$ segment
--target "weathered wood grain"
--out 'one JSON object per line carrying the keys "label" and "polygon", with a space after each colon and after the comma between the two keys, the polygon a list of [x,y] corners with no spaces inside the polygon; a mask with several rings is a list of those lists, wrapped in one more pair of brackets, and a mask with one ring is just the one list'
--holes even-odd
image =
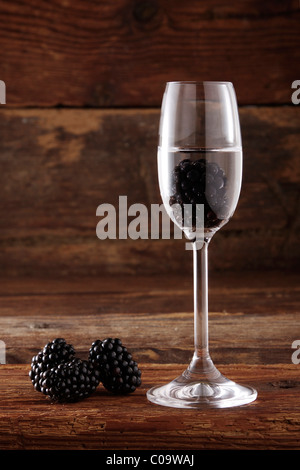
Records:
{"label": "weathered wood grain", "polygon": [[[188,363],[193,352],[193,304],[192,279],[185,278],[139,277],[132,279],[116,277],[59,280],[49,279],[0,279],[0,339],[6,343],[6,363],[30,363],[32,357],[49,341],[57,337],[64,337],[75,346],[78,354],[84,358],[94,340],[112,336],[121,338],[136,356],[139,361],[153,363]],[[209,323],[211,355],[216,362],[222,364],[262,364],[291,363],[293,341],[300,338],[300,331],[298,327],[299,305],[299,279],[296,274],[268,273],[246,273],[224,275],[214,275],[209,280]]]}
{"label": "weathered wood grain", "polygon": [[252,0],[230,4],[224,0],[204,1],[193,0],[184,3],[180,0],[135,1],[123,0],[92,2],[83,0],[42,3],[35,0],[1,1],[0,17],[1,45],[1,79],[7,83],[7,106],[90,106],[94,107],[139,106],[159,106],[165,82],[171,80],[226,80],[234,82],[240,103],[247,104],[270,103],[291,103],[291,83],[298,78],[299,50],[298,38],[299,24],[299,5],[297,0],[282,2]]}
{"label": "weathered wood grain", "polygon": [[[292,363],[292,342],[299,339],[299,181],[299,109],[291,103],[291,83],[299,77],[299,1],[280,2],[251,0],[229,4],[223,0],[182,2],[178,0],[93,2],[84,0],[46,2],[15,0],[0,2],[1,79],[6,82],[7,102],[0,110],[0,341],[5,344],[6,364],[0,365],[0,450],[85,449],[109,450],[300,449],[299,364]],[[162,408],[148,403],[145,390],[158,383],[167,382],[182,372],[193,352],[192,257],[180,240],[119,240],[100,241],[96,235],[96,209],[100,203],[110,203],[117,207],[119,195],[128,195],[128,205],[161,203],[157,181],[156,152],[159,109],[166,80],[229,80],[235,84],[240,110],[244,149],[244,180],[239,204],[233,219],[214,238],[209,249],[209,324],[211,356],[219,369],[231,379],[255,386],[259,398],[251,405],[233,409],[200,412]],[[131,396],[115,398],[100,386],[93,396],[77,404],[53,405],[33,389],[28,376],[31,357],[47,342],[60,335],[74,344],[78,355],[85,358],[93,339],[118,335],[129,348],[142,369],[142,386]]]}
{"label": "weathered wood grain", "polygon": [[124,397],[115,397],[106,392],[101,385],[93,395],[84,401],[74,404],[52,404],[41,394],[33,390],[25,365],[0,365],[0,449],[35,450],[68,450],[72,449],[85,450],[91,449],[116,450],[164,450],[177,449],[192,450],[211,449],[276,450],[299,449],[300,416],[299,401],[299,373],[297,366],[282,364],[270,366],[224,366],[224,373],[237,382],[251,384],[258,389],[258,398],[252,404],[237,408],[202,411],[198,413],[194,410],[180,410],[156,406],[148,402],[145,393],[152,385],[169,381],[183,371],[180,366],[156,366],[143,364],[143,384],[134,394]]}
{"label": "weathered wood grain", "polygon": [[[161,204],[157,181],[156,148],[159,110],[12,110],[0,108],[0,186],[1,190],[0,213],[0,263],[1,275],[99,275],[104,273],[153,274],[190,270],[190,256],[185,249],[184,240],[152,240],[148,219],[149,240],[98,240],[95,228],[101,217],[96,217],[96,208],[103,203],[113,203],[118,215],[119,196],[126,195],[128,207],[135,202],[145,204],[150,217],[151,204]],[[296,269],[299,263],[299,172],[298,149],[299,114],[296,106],[280,107],[241,107],[240,112],[243,132],[244,152],[244,174],[242,191],[238,207],[231,221],[215,237],[210,248],[210,265],[212,269],[240,269],[277,268]],[[128,223],[134,218],[128,216]]]}
{"label": "weathered wood grain", "polygon": [[[36,315],[1,317],[1,337],[6,345],[6,364],[26,363],[30,364],[32,358],[50,341],[58,337],[63,337],[75,347],[78,357],[87,360],[89,348],[95,340],[110,337],[121,338],[138,362],[169,364],[188,364],[193,356],[193,316],[191,312],[181,312],[176,314],[111,314],[85,315],[81,318],[74,315]],[[216,365],[229,364],[275,364],[282,363],[291,364],[293,351],[292,346],[293,342],[300,339],[300,332],[294,330],[300,312],[282,315],[266,314],[264,316],[253,313],[251,315],[214,312],[209,314],[210,348],[211,355]]]}
{"label": "weathered wood grain", "polygon": [[[273,271],[269,273],[260,271],[215,276],[211,279],[209,324],[210,332],[210,349],[213,360],[222,373],[236,382],[254,386],[258,392],[258,399],[251,404],[237,408],[196,412],[155,406],[147,401],[146,392],[151,386],[169,381],[179,375],[185,368],[192,355],[192,343],[191,282],[186,278],[136,278],[133,284],[128,277],[60,279],[5,278],[0,281],[0,331],[7,350],[7,363],[0,365],[0,446],[2,450],[63,450],[73,449],[126,450],[181,450],[223,449],[276,450],[299,449],[300,416],[299,397],[300,384],[299,365],[292,362],[292,342],[299,339],[299,290],[298,275]],[[119,336],[134,355],[142,371],[142,385],[134,394],[124,397],[111,396],[101,385],[90,398],[75,404],[52,404],[41,394],[34,390],[28,376],[31,358],[50,340],[61,335],[74,344],[79,357],[86,357],[90,344],[96,337]]]}
{"label": "weathered wood grain", "polygon": [[[1,315],[8,315],[38,315],[42,312],[45,316],[55,313],[58,305],[62,314],[83,315],[93,313],[166,313],[191,311],[192,277],[192,271],[189,276],[171,272],[169,276],[162,275],[150,276],[129,276],[125,275],[82,277],[69,277],[64,279],[47,277],[26,277],[22,278],[12,277],[0,278]],[[210,310],[214,312],[228,311],[234,313],[242,312],[263,314],[267,312],[279,313],[283,314],[296,311],[299,306],[299,272],[269,271],[245,271],[239,272],[218,272],[209,273]],[[45,303],[39,307],[39,302],[44,299]],[[69,303],[73,297],[76,302]],[[81,306],[79,298],[83,299]]]}

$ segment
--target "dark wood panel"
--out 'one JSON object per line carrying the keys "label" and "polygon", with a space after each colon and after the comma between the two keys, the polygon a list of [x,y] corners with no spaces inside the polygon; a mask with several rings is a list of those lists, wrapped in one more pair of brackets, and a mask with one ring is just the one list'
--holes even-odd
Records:
{"label": "dark wood panel", "polygon": [[[114,337],[120,338],[139,362],[158,363],[188,364],[193,357],[193,312],[184,312],[169,314],[152,313],[142,314],[107,313],[87,314],[87,309],[94,310],[95,298],[87,296],[79,298],[69,296],[68,300],[74,311],[83,310],[82,316],[72,314],[64,315],[66,297],[55,298],[32,299],[32,311],[39,311],[39,314],[18,315],[17,307],[13,316],[1,316],[1,338],[6,344],[6,364],[30,363],[33,356],[54,338],[63,337],[75,346],[79,358],[86,359],[93,340]],[[211,356],[216,364],[261,364],[292,363],[291,358],[294,351],[291,347],[294,340],[300,340],[294,330],[299,312],[281,315],[267,314],[255,314],[255,307],[252,314],[221,312],[211,312],[209,316],[210,346]],[[60,312],[55,315],[50,313],[45,302],[52,305],[52,311]],[[28,303],[26,298],[24,311],[29,312]],[[22,297],[17,300],[22,303],[25,298]],[[85,309],[83,305],[84,299],[87,303]],[[168,338],[163,330],[168,331]],[[12,308],[16,304],[11,301]]]}
{"label": "dark wood panel", "polygon": [[0,367],[0,444],[2,450],[61,450],[79,450],[98,449],[115,451],[119,449],[134,450],[148,449],[153,451],[174,449],[191,450],[196,454],[198,450],[272,450],[299,449],[299,373],[296,366],[281,364],[270,366],[258,365],[224,366],[222,370],[225,375],[238,382],[253,385],[258,391],[258,398],[253,404],[236,408],[202,410],[200,420],[195,410],[180,410],[153,405],[147,401],[146,392],[151,386],[171,380],[182,372],[181,366],[141,364],[144,371],[142,386],[129,396],[117,397],[110,394],[100,385],[94,394],[82,402],[70,404],[52,404],[41,394],[33,390],[29,379],[26,365],[8,365]]}
{"label": "dark wood panel", "polygon": [[[299,449],[300,418],[299,413],[299,365],[292,362],[292,343],[299,338],[296,326],[299,313],[299,284],[297,275],[273,271],[269,273],[260,270],[256,272],[214,276],[211,280],[209,325],[210,333],[210,351],[215,364],[224,375],[239,383],[252,385],[259,393],[254,403],[236,408],[200,410],[201,419],[195,419],[196,411],[155,406],[147,401],[146,391],[154,385],[167,382],[176,377],[185,369],[192,353],[193,322],[187,298],[191,298],[191,285],[186,277],[136,277],[134,282],[126,276],[121,277],[49,279],[0,279],[0,339],[6,343],[7,363],[0,365],[0,446],[2,450],[82,449],[117,450],[150,450],[191,449],[195,454],[198,449],[243,449],[264,450]],[[107,392],[101,384],[92,396],[78,403],[52,404],[41,394],[34,390],[28,376],[31,358],[49,341],[60,335],[73,343],[79,357],[86,357],[91,342],[98,337],[119,336],[137,361],[142,372],[142,385],[130,396],[116,396]]]}
{"label": "dark wood panel", "polygon": [[[100,241],[96,238],[82,237],[78,239],[75,234],[71,239],[62,241],[60,237],[46,237],[41,241],[34,239],[5,240],[1,246],[0,259],[0,268],[1,276],[56,276],[60,277],[73,276],[99,276],[107,274],[116,275],[120,273],[134,276],[139,275],[150,275],[175,273],[179,272],[183,275],[190,275],[192,268],[192,251],[186,251],[184,241],[175,240],[114,240]],[[284,233],[266,239],[266,233],[260,232],[225,235],[219,232],[211,243],[209,251],[210,272],[217,271],[268,269],[299,270],[299,243],[295,237],[287,246]]]}
{"label": "dark wood panel", "polygon": [[[193,350],[193,300],[192,271],[188,276],[173,275],[165,276],[102,276],[90,278],[44,279],[32,278],[0,279],[0,339],[6,343],[6,363],[30,363],[31,358],[49,341],[57,337],[64,337],[75,346],[80,357],[85,358],[93,340],[119,336],[140,362],[181,364],[190,361]],[[217,364],[260,364],[291,363],[292,344],[299,336],[296,330],[300,291],[297,274],[277,272],[244,272],[238,274],[232,273],[225,275],[215,273],[209,276],[209,322],[211,355]]]}
{"label": "dark wood panel", "polygon": [[[101,218],[96,216],[96,208],[103,203],[113,204],[118,214],[120,196],[127,196],[127,204],[141,203],[146,206],[148,217],[151,213],[151,204],[160,204],[156,162],[156,147],[159,110],[15,110],[1,109],[0,176],[1,197],[0,208],[1,274],[35,274],[40,273],[57,274],[97,274],[101,272],[154,273],[180,269],[190,269],[190,258],[185,250],[184,240],[174,240],[171,230],[171,240],[151,240],[151,223],[148,219],[148,240],[98,240],[95,227]],[[241,197],[234,217],[215,237],[211,245],[211,267],[218,269],[273,267],[297,268],[299,257],[299,247],[297,236],[299,225],[299,178],[298,143],[299,113],[295,106],[277,108],[245,107],[240,108],[244,145],[244,175]],[[127,216],[127,225],[134,218]],[[157,263],[163,254],[164,262]]]}
{"label": "dark wood panel", "polygon": [[271,103],[291,103],[291,83],[298,78],[299,50],[299,5],[297,0],[282,2],[251,0],[230,4],[224,0],[205,1],[191,0],[184,3],[180,0],[135,1],[121,0],[99,2],[78,0],[71,3],[58,0],[48,3],[35,0],[1,1],[0,14],[1,67],[0,74],[7,86],[7,106],[96,106],[160,106],[164,82],[171,80],[226,80],[234,82],[240,104]]}

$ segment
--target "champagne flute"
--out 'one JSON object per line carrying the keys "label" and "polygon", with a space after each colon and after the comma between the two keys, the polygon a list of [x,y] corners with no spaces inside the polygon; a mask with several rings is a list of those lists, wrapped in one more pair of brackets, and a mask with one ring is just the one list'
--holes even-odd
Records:
{"label": "champagne flute", "polygon": [[165,406],[184,408],[220,408],[238,406],[252,402],[257,396],[256,390],[249,386],[240,385],[222,375],[212,361],[209,351],[208,326],[208,285],[207,280],[208,246],[214,234],[232,217],[238,202],[242,178],[242,145],[237,102],[233,85],[229,82],[178,82],[167,82],[162,104],[160,123],[158,153],[158,173],[161,196],[167,212],[174,223],[183,231],[193,251],[194,333],[194,353],[190,363],[182,374],[167,384],[154,386],[147,393],[147,398],[153,403]]}

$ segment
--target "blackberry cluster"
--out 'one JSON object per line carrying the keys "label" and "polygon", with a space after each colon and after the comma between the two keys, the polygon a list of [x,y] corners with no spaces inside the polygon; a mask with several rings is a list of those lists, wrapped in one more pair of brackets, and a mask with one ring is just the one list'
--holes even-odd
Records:
{"label": "blackberry cluster", "polygon": [[[220,168],[218,164],[214,162],[209,162],[204,159],[199,159],[195,161],[188,159],[184,159],[175,167],[173,175],[174,187],[174,192],[170,198],[169,202],[171,206],[175,204],[179,204],[183,210],[183,204],[191,204],[193,209],[192,218],[192,227],[196,227],[196,212],[195,210],[196,204],[202,204],[204,207],[204,227],[207,228],[217,227],[227,215],[228,210],[226,198],[226,179],[224,171]],[[183,211],[180,215],[181,219],[183,216]]]}
{"label": "blackberry cluster", "polygon": [[43,378],[43,373],[47,371],[61,363],[65,361],[69,361],[73,358],[75,354],[75,350],[71,344],[67,344],[65,340],[61,338],[56,338],[56,339],[46,344],[43,349],[37,355],[32,358],[31,367],[29,374],[29,376],[35,389],[38,391],[44,391],[42,386]]}
{"label": "blackberry cluster", "polygon": [[126,347],[122,345],[121,339],[106,338],[104,341],[98,340],[93,342],[89,352],[89,359],[94,366],[100,371],[100,379],[106,389],[111,392],[119,394],[125,394],[134,392],[141,384],[141,373],[136,362],[132,359],[132,355],[128,352]]}
{"label": "blackberry cluster", "polygon": [[43,349],[37,355],[32,358],[31,368],[29,374],[32,384],[37,391],[41,392],[49,397],[54,401],[75,401],[89,396],[95,389],[99,382],[99,374],[88,361],[84,361],[75,358],[75,351],[72,345],[67,343],[63,338],[58,338],[45,345]]}
{"label": "blackberry cluster", "polygon": [[89,396],[95,391],[100,382],[100,376],[99,371],[95,370],[91,363],[87,361],[75,358],[68,362],[64,362],[44,372],[42,376],[42,392],[50,397],[53,401],[57,401],[61,402],[66,401],[71,402],[80,400]]}
{"label": "blackberry cluster", "polygon": [[62,338],[57,338],[48,343],[44,347],[37,355],[32,358],[31,367],[29,374],[30,379],[35,389],[49,397],[52,401],[61,402],[74,402],[90,396],[96,389],[101,381],[105,388],[111,392],[124,394],[133,392],[141,383],[141,373],[137,364],[119,339],[108,338],[103,341],[95,340],[90,348],[88,360],[83,360],[75,357],[75,349]]}

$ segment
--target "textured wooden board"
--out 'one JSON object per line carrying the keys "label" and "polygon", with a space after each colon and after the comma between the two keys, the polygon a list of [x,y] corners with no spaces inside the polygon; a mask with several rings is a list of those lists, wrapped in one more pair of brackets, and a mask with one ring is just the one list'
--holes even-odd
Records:
{"label": "textured wooden board", "polygon": [[[6,364],[0,365],[0,449],[104,449],[108,450],[233,449],[300,449],[299,364],[292,364],[292,342],[299,339],[299,189],[299,109],[291,104],[291,83],[298,78],[299,50],[298,43],[299,1],[280,2],[251,0],[230,5],[223,0],[182,2],[178,0],[93,2],[79,0],[42,3],[35,0],[0,3],[1,80],[6,82],[7,102],[0,110],[0,340],[5,343]],[[258,391],[258,400],[249,406],[225,410],[211,410],[199,413],[158,407],[147,402],[145,392],[150,386],[170,380],[180,374],[192,356],[192,254],[184,249],[184,242],[169,240],[115,240],[100,242],[96,236],[96,207],[105,201],[117,205],[119,195],[128,195],[128,203],[161,203],[157,183],[156,150],[159,108],[166,80],[228,80],[234,82],[239,103],[244,147],[244,177],[241,198],[233,220],[217,234],[210,246],[209,310],[210,350],[217,367],[232,380],[253,385]],[[30,359],[47,341],[61,335],[73,343],[79,356],[85,356],[93,339],[119,335],[138,361],[143,373],[143,385],[131,396],[116,399],[100,387],[92,397],[78,404],[53,405],[33,389],[28,377]]]}
{"label": "textured wooden board", "polygon": [[123,0],[93,2],[82,0],[71,2],[59,0],[51,3],[42,3],[35,0],[1,1],[0,17],[1,41],[1,79],[7,83],[7,104],[11,106],[133,106],[159,106],[165,82],[171,80],[226,80],[234,82],[240,102],[244,104],[273,103],[291,103],[291,83],[298,78],[299,51],[298,42],[299,18],[299,5],[297,0],[282,2],[251,0],[230,4],[224,0],[205,1],[191,0],[184,3],[180,0],[135,1]]}
{"label": "textured wooden board", "polygon": [[[32,358],[50,341],[58,337],[63,337],[75,346],[79,358],[86,359],[93,340],[114,337],[120,338],[139,362],[174,364],[189,363],[193,354],[193,316],[191,312],[180,312],[176,314],[116,314],[86,315],[82,318],[74,315],[41,315],[1,317],[1,337],[6,346],[6,360],[9,365],[22,362],[30,363]],[[283,316],[277,315],[238,314],[214,312],[209,315],[210,349],[211,355],[216,364],[276,364],[281,362],[291,364],[294,350],[291,346],[295,340],[300,340],[299,331],[295,331],[299,313],[288,313]]]}
{"label": "textured wooden board", "polygon": [[52,450],[69,449],[86,450],[90,449],[117,450],[167,450],[176,449],[193,450],[212,449],[274,450],[299,449],[300,416],[299,399],[299,373],[297,366],[282,364],[270,366],[258,366],[244,365],[223,367],[224,374],[238,382],[252,385],[258,389],[258,399],[251,404],[236,408],[202,411],[173,409],[157,406],[148,402],[145,393],[151,386],[169,381],[182,372],[184,366],[158,365],[141,364],[143,371],[143,384],[134,394],[124,397],[111,396],[101,385],[93,395],[84,401],[73,404],[52,404],[41,394],[34,391],[28,377],[26,365],[0,365],[0,449]]}
{"label": "textured wooden board", "polygon": [[[152,240],[149,227],[149,240],[99,240],[96,235],[96,227],[100,218],[96,216],[96,208],[103,203],[112,203],[118,212],[120,196],[127,196],[128,207],[135,202],[145,204],[150,217],[151,204],[161,204],[157,181],[156,150],[159,110],[65,110],[12,110],[0,108],[0,184],[1,192],[0,215],[0,262],[1,275],[98,275],[102,273],[154,274],[190,270],[190,258],[183,241],[165,240]],[[298,151],[299,111],[296,106],[278,107],[241,107],[240,112],[243,132],[244,152],[244,173],[241,197],[234,217],[215,237],[211,245],[210,266],[215,269],[297,268],[299,261],[299,245],[297,237],[299,229],[299,170]]]}
{"label": "textured wooden board", "polygon": [[[236,408],[196,412],[155,406],[147,401],[146,392],[151,386],[164,383],[176,377],[185,369],[192,355],[193,328],[191,283],[187,278],[155,277],[129,279],[128,277],[60,279],[5,278],[0,281],[0,320],[1,340],[6,343],[7,363],[0,365],[0,449],[53,450],[67,449],[132,450],[170,450],[235,449],[268,450],[299,449],[300,416],[299,397],[300,384],[299,365],[292,362],[292,342],[299,339],[299,286],[297,274],[259,271],[213,276],[211,280],[209,325],[210,333],[210,351],[215,364],[224,375],[237,382],[254,386],[258,392],[258,399],[252,404]],[[79,357],[85,358],[92,341],[98,337],[119,336],[138,362],[142,372],[142,386],[132,395],[118,398],[108,393],[101,385],[91,397],[76,404],[52,404],[41,394],[34,390],[28,376],[31,358],[50,340],[60,335],[73,343]]]}
{"label": "textured wooden board", "polygon": [[[49,341],[57,337],[63,337],[74,345],[79,355],[86,358],[93,340],[119,336],[132,351],[139,361],[151,363],[188,363],[193,352],[193,303],[192,280],[190,275],[190,279],[149,277],[128,278],[114,277],[59,280],[51,279],[0,279],[0,339],[6,343],[6,363],[30,363],[32,357]],[[212,276],[209,280],[209,327],[211,354],[217,364],[271,364],[282,363],[291,364],[292,342],[300,338],[300,331],[298,327],[299,305],[299,282],[296,274],[258,272]]]}

